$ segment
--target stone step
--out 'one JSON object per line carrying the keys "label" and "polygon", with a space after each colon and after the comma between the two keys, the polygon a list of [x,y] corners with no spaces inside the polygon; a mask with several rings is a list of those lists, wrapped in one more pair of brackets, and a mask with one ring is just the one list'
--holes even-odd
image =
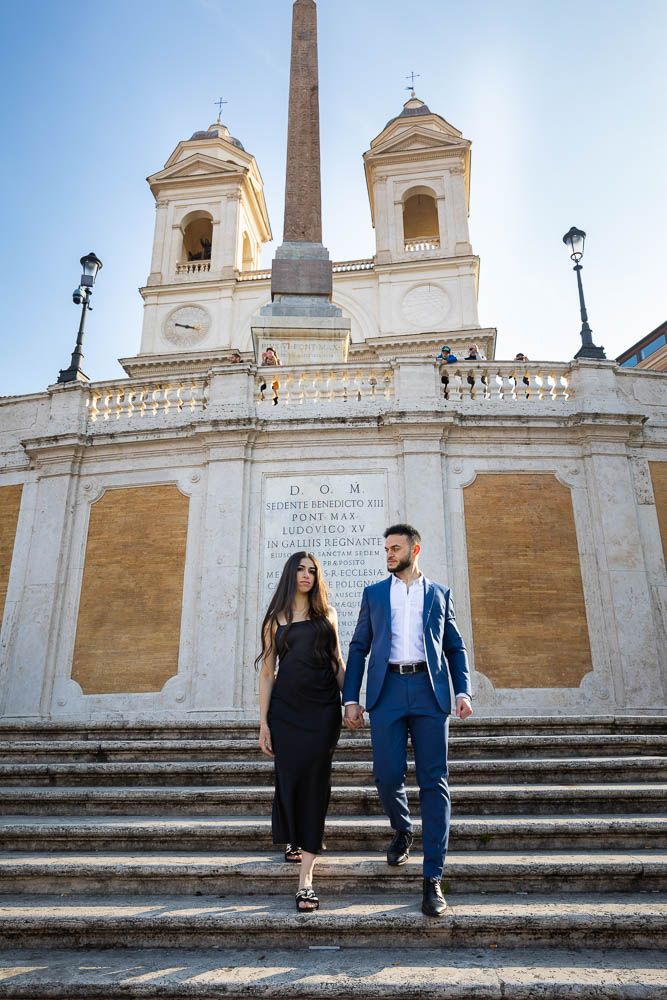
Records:
{"label": "stone step", "polygon": [[[573,949],[435,948],[416,950],[395,945],[387,949],[344,948],[339,950],[253,949],[148,949],[126,948],[93,951],[28,949],[0,952],[0,997],[33,1000],[183,1000],[191,996],[201,1000],[373,1000],[627,1000],[665,1000],[667,976],[665,959],[659,952],[642,950]],[[303,923],[320,919],[317,914],[299,918]]]}
{"label": "stone step", "polygon": [[[271,760],[252,761],[192,762],[153,762],[92,763],[84,762],[56,763],[0,763],[0,785],[71,785],[114,786],[126,784],[135,787],[158,784],[167,786],[195,784],[202,785],[273,785],[274,764]],[[667,781],[667,757],[644,757],[527,759],[517,760],[461,760],[452,762],[450,769],[451,784],[475,784],[574,783],[613,781],[642,783],[646,782]],[[333,761],[332,780],[335,785],[374,786],[371,761]],[[414,762],[408,762],[408,775],[414,775]]]}
{"label": "stone step", "polygon": [[[174,740],[193,739],[209,740],[257,738],[258,720],[230,720],[208,717],[197,720],[160,721],[155,719],[146,719],[90,721],[45,721],[3,719],[0,723],[0,740],[44,740],[109,739],[136,740],[170,739]],[[451,739],[478,737],[542,735],[549,736],[570,734],[589,735],[616,734],[667,735],[667,714],[599,716],[566,715],[525,717],[485,717],[474,716],[462,724],[453,718],[450,727]],[[342,730],[341,739],[358,738],[358,734]]]}
{"label": "stone step", "polygon": [[[165,739],[101,740],[81,739],[0,740],[0,763],[80,762],[201,761],[265,761],[255,739]],[[667,735],[568,735],[557,736],[531,736],[460,737],[450,741],[450,760],[584,757],[667,756]],[[335,753],[337,760],[371,760],[371,740],[367,737],[341,739]]]}
{"label": "stone step", "polygon": [[[261,815],[270,815],[273,791],[270,786],[189,787],[165,786],[122,787],[116,786],[99,787],[80,785],[75,787],[58,786],[54,787],[0,786],[0,815],[80,815],[210,816],[215,817]],[[505,815],[509,812],[521,815],[582,815],[588,813],[614,815],[630,813],[650,815],[667,812],[667,783],[592,784],[464,785],[451,787],[453,815]],[[346,816],[383,815],[376,789],[368,787],[333,787],[329,816]],[[417,787],[408,786],[407,793],[411,811],[416,815],[420,812]]]}
{"label": "stone step", "polygon": [[[171,849],[182,851],[248,851],[249,845],[260,851],[275,851],[271,835],[271,823],[269,817],[233,817],[217,819],[161,817],[155,818],[63,817],[57,820],[39,818],[3,817],[0,823],[0,851],[70,852],[79,851],[165,851]],[[667,849],[667,816],[586,816],[565,817],[508,816],[504,817],[453,817],[450,830],[450,849],[456,851],[596,850],[602,844],[609,850]],[[348,850],[385,852],[392,834],[385,818],[367,816],[355,818],[328,817],[324,840],[330,852]],[[421,826],[418,821],[415,825],[415,845],[420,844]]]}
{"label": "stone step", "polygon": [[[279,853],[255,851],[247,854],[223,852],[143,852],[139,855],[125,852],[101,853],[0,852],[0,894],[34,893],[141,894],[270,895],[288,893],[295,880],[294,867],[285,863]],[[667,890],[667,853],[656,850],[632,851],[582,851],[457,853],[448,855],[443,886],[447,892],[630,892]],[[406,866],[391,869],[378,854],[351,852],[334,856],[325,853],[317,862],[317,877],[320,888],[329,896],[341,893],[372,894],[404,891],[421,878],[422,860],[418,853],[412,854]]]}
{"label": "stone step", "polygon": [[296,887],[294,879],[283,897],[243,896],[166,896],[148,897],[128,896],[0,897],[0,948],[124,948],[129,940],[134,948],[305,948],[332,945],[342,948],[392,948],[399,940],[403,948],[605,948],[611,950],[642,948],[647,959],[653,950],[667,949],[667,893],[520,895],[516,894],[450,895],[446,912],[441,919],[428,919],[421,914],[421,884],[418,880],[402,894],[370,896],[321,896],[320,909],[312,920],[296,913],[292,889]]}

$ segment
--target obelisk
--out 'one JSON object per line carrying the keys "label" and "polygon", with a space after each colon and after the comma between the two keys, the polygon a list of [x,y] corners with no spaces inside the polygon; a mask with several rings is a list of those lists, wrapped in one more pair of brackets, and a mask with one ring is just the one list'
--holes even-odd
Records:
{"label": "obelisk", "polygon": [[283,242],[307,242],[318,244],[322,243],[318,65],[317,40],[317,12],[314,0],[296,0],[293,10],[286,177]]}
{"label": "obelisk", "polygon": [[344,318],[341,310],[332,305],[332,267],[327,249],[322,244],[319,114],[317,32],[317,8],[314,0],[295,0],[293,5],[285,205],[283,240],[272,263],[271,304],[263,308],[251,322],[257,359],[271,340],[271,346],[281,345],[278,351],[283,363],[346,361],[351,321]]}

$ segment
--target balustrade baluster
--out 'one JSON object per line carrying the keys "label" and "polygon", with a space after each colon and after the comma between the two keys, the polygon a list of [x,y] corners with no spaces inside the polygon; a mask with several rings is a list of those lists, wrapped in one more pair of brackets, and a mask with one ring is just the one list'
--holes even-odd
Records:
{"label": "balustrade baluster", "polygon": [[499,400],[512,400],[514,396],[515,377],[513,372],[505,372],[499,371],[496,376],[497,394]]}
{"label": "balustrade baluster", "polygon": [[304,388],[303,384],[304,378],[303,374],[298,374],[294,376],[294,384],[291,395],[291,402],[295,405],[302,405],[304,401]]}
{"label": "balustrade baluster", "polygon": [[477,399],[480,384],[480,374],[476,367],[471,367],[467,372],[465,380],[465,385],[462,384],[462,390],[473,400]]}
{"label": "balustrade baluster", "polygon": [[116,393],[116,404],[115,408],[116,412],[116,419],[118,420],[125,411],[126,413],[126,399],[125,392],[123,388],[119,388]]}
{"label": "balustrade baluster", "polygon": [[89,397],[90,416],[92,421],[95,422],[97,421],[99,414],[98,402],[102,396],[97,392],[93,392]]}
{"label": "balustrade baluster", "polygon": [[198,410],[203,410],[205,407],[205,388],[203,384],[193,381],[190,385],[190,408],[191,412]]}
{"label": "balustrade baluster", "polygon": [[534,379],[535,379],[535,384],[538,400],[543,401],[547,396],[549,391],[546,381],[546,377],[544,377],[540,371],[536,371]]}
{"label": "balustrade baluster", "polygon": [[332,402],[340,403],[347,401],[347,377],[341,373],[337,373],[332,376]]}
{"label": "balustrade baluster", "polygon": [[277,391],[277,395],[280,403],[284,405],[288,405],[292,403],[293,399],[293,393],[294,377],[290,374],[280,378],[280,385]]}

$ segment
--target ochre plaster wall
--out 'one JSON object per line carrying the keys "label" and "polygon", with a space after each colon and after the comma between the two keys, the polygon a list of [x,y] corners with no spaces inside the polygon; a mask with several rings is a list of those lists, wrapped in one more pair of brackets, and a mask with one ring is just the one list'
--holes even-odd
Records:
{"label": "ochre plaster wall", "polygon": [[86,694],[158,692],[169,678],[177,673],[189,501],[174,485],[108,490],[91,508],[72,671],[72,677]]}
{"label": "ochre plaster wall", "polygon": [[666,564],[667,562],[667,462],[649,462],[649,466],[653,487],[657,514],[660,530],[663,552]]}
{"label": "ochre plaster wall", "polygon": [[0,623],[4,612],[4,608],[11,566],[22,493],[22,484],[0,487]]}
{"label": "ochre plaster wall", "polygon": [[481,474],[464,491],[466,533],[475,660],[475,668],[489,678],[496,688],[575,688],[592,667],[572,503],[569,489],[550,474]]}

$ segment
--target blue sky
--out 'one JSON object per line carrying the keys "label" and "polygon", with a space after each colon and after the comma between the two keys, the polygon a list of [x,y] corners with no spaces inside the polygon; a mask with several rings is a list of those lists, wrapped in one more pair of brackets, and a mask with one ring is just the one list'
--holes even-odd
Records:
{"label": "blue sky", "polygon": [[[611,358],[666,319],[667,132],[665,128],[667,7],[665,0],[558,0],[482,0],[466,4],[437,0],[319,0],[320,78],[324,240],[334,261],[373,255],[374,245],[361,154],[407,98],[405,76],[414,69],[419,96],[473,141],[470,227],[473,249],[481,256],[480,322],[498,328],[498,357],[512,357],[520,349],[533,359],[567,360],[578,348],[579,319],[575,277],[560,237],[574,224],[588,231],[583,277],[593,336]],[[79,278],[79,257],[92,249],[103,259],[84,345],[86,373],[95,380],[122,376],[116,359],[139,351],[142,303],[137,289],[148,277],[155,206],[144,177],[162,167],[178,141],[215,121],[217,97],[228,99],[222,119],[259,162],[275,239],[281,237],[291,10],[290,0],[105,0],[79,4],[62,0],[0,0],[3,155],[0,164],[4,200],[1,276],[4,319],[0,395],[42,391],[69,362],[79,317],[70,295]],[[268,246],[263,261],[269,267],[273,246]]]}

